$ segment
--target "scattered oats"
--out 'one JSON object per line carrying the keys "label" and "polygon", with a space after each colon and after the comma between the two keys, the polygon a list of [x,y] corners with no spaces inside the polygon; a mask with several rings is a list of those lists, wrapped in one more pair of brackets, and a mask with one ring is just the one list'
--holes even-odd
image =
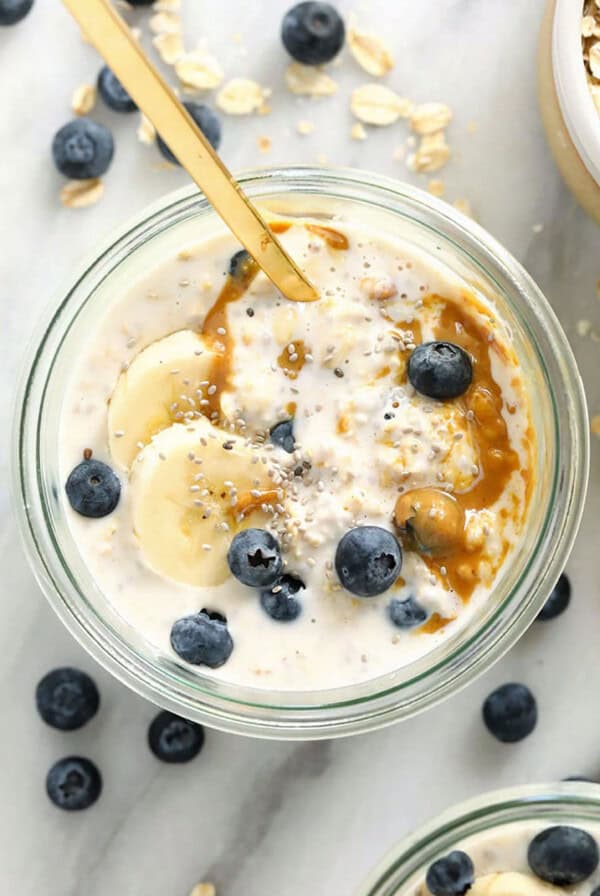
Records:
{"label": "scattered oats", "polygon": [[351,99],[351,111],[360,122],[381,126],[386,126],[394,123],[401,117],[409,117],[412,109],[412,104],[410,100],[401,97],[389,88],[381,84],[371,83],[357,88],[353,91]]}
{"label": "scattered oats", "polygon": [[445,185],[443,181],[438,179],[431,179],[428,184],[428,191],[433,195],[439,198],[443,197],[445,193]]}
{"label": "scattered oats", "polygon": [[367,132],[361,122],[357,121],[352,126],[351,131],[351,135],[352,139],[359,141],[363,141],[367,139]]}
{"label": "scattered oats", "polygon": [[285,83],[289,90],[296,95],[308,95],[316,97],[329,96],[335,94],[338,89],[338,85],[322,68],[313,66],[306,66],[293,61],[287,68],[285,74]]}
{"label": "scattered oats", "polygon": [[317,156],[317,160],[318,164],[324,166],[329,164],[329,159],[327,155],[323,153],[322,153]]}
{"label": "scattered oats", "polygon": [[478,126],[477,122],[473,121],[470,121],[467,125],[467,133],[471,135],[474,135],[478,130]]}
{"label": "scattered oats", "polygon": [[585,338],[589,335],[592,327],[591,321],[584,319],[580,319],[577,323],[577,332],[578,336]]}
{"label": "scattered oats", "polygon": [[589,50],[589,57],[588,62],[591,73],[596,79],[600,79],[600,41],[593,44],[592,45]]}
{"label": "scattered oats", "polygon": [[179,79],[184,86],[196,90],[210,90],[216,88],[222,83],[224,76],[224,71],[216,58],[203,49],[198,49],[181,56],[175,63],[175,71]]}
{"label": "scattered oats", "polygon": [[410,119],[410,125],[412,130],[421,136],[435,134],[447,127],[450,122],[453,114],[447,105],[440,103],[426,103],[416,106],[413,110]]}
{"label": "scattered oats", "polygon": [[469,200],[465,198],[459,198],[453,202],[454,208],[466,215],[474,220],[476,220],[471,204]]}
{"label": "scattered oats", "polygon": [[362,31],[351,21],[347,38],[350,51],[356,62],[369,74],[374,77],[381,77],[388,73],[394,66],[395,62],[392,54],[382,38],[372,32]]}
{"label": "scattered oats", "polygon": [[137,136],[139,141],[144,144],[149,145],[153,144],[156,140],[156,131],[151,121],[146,117],[144,113],[140,113],[140,118],[137,130]]}
{"label": "scattered oats", "polygon": [[75,89],[72,99],[72,109],[75,114],[79,116],[87,115],[93,108],[95,104],[97,96],[97,89],[95,85],[87,84],[82,84]]}
{"label": "scattered oats", "polygon": [[591,430],[594,435],[600,436],[600,414],[596,414],[591,419]]}
{"label": "scattered oats", "polygon": [[257,144],[259,151],[263,153],[267,153],[271,151],[272,145],[272,141],[270,137],[266,136],[259,136],[257,139]]}
{"label": "scattered oats", "polygon": [[313,122],[308,120],[301,120],[297,122],[296,128],[297,132],[301,135],[309,135],[315,130],[315,126]]}
{"label": "scattered oats", "polygon": [[104,185],[101,178],[90,178],[92,179],[74,180],[68,181],[60,191],[60,201],[65,207],[72,208],[83,208],[93,205],[101,199],[104,191]]}
{"label": "scattered oats", "polygon": [[154,38],[152,42],[163,62],[169,65],[174,65],[185,53],[181,32],[177,31],[158,33]]}
{"label": "scattered oats", "polygon": [[447,145],[444,132],[430,134],[422,137],[418,148],[416,152],[409,160],[409,167],[414,171],[421,173],[433,173],[443,168],[450,158],[450,149]]}
{"label": "scattered oats", "polygon": [[169,11],[161,11],[152,16],[149,21],[150,30],[155,34],[172,33],[181,33],[181,21],[179,17],[176,13]]}
{"label": "scattered oats", "polygon": [[400,145],[395,148],[393,155],[393,161],[404,161],[406,154],[406,148],[404,145]]}
{"label": "scattered oats", "polygon": [[267,92],[255,81],[243,78],[233,78],[220,91],[217,96],[216,103],[221,110],[230,115],[249,115],[258,111],[263,104]]}

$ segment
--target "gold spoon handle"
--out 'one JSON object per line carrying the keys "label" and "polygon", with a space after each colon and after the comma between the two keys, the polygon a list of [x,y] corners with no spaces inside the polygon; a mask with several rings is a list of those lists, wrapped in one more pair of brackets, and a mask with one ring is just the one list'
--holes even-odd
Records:
{"label": "gold spoon handle", "polygon": [[185,169],[206,196],[220,216],[274,284],[289,299],[302,302],[318,300],[318,294],[277,240],[256,208],[250,202],[179,100],[150,61],[126,24],[107,0],[63,0],[64,4],[140,109],[151,121]]}

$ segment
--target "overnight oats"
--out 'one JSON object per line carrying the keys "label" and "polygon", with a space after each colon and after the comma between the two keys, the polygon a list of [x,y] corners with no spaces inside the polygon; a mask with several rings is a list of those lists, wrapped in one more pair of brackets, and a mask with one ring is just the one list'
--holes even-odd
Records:
{"label": "overnight oats", "polygon": [[378,870],[359,896],[465,896],[558,896],[567,892],[573,896],[592,896],[600,891],[599,851],[600,837],[600,801],[597,785],[562,784],[547,788],[542,785],[486,795],[446,814],[431,825],[416,832],[393,855],[385,860],[383,870]]}
{"label": "overnight oats", "polygon": [[246,175],[241,182],[320,293],[317,302],[296,304],[280,296],[219,222],[205,199],[192,189],[166,197],[122,230],[96,254],[43,325],[21,393],[16,430],[17,514],[39,583],[68,628],[101,663],[139,693],[186,717],[235,732],[283,738],[329,737],[369,730],[424,710],[474,678],[515,642],[541,609],[562,571],[580,521],[586,484],[589,446],[583,390],[569,345],[547,302],[518,263],[473,222],[419,190],[369,173],[288,168]]}
{"label": "overnight oats", "polygon": [[535,441],[528,390],[510,335],[495,306],[418,250],[375,229],[344,220],[325,226],[316,219],[278,219],[271,225],[321,294],[317,303],[294,303],[284,299],[230,235],[189,243],[130,283],[80,351],[63,402],[60,420],[60,466],[68,524],[92,578],[119,615],[159,650],[231,683],[288,690],[326,689],[367,681],[410,664],[456,634],[485,605],[526,524],[534,477]]}

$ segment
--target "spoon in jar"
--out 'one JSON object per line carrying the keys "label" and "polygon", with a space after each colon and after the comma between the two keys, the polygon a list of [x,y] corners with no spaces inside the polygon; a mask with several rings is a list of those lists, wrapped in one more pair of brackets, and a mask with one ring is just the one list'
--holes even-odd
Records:
{"label": "spoon in jar", "polygon": [[216,211],[248,252],[281,293],[290,300],[304,302],[318,300],[319,294],[284,249],[257,209],[249,200],[177,97],[148,58],[124,21],[107,0],[63,0],[64,4],[142,112],[146,115],[183,167],[204,193]]}

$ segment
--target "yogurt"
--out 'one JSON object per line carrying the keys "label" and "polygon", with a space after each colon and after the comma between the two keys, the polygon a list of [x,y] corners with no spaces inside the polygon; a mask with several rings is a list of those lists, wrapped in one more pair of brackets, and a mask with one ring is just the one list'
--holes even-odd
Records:
{"label": "yogurt", "polygon": [[[174,257],[136,277],[80,351],[62,407],[60,426],[60,471],[65,481],[84,453],[110,465],[121,479],[121,496],[115,511],[97,521],[78,515],[63,498],[71,532],[97,586],[124,619],[156,649],[173,656],[169,635],[176,620],[204,609],[225,618],[234,649],[224,665],[199,671],[239,685],[296,691],[325,689],[362,682],[409,665],[458,633],[486,605],[525,524],[534,474],[535,437],[530,422],[530,401],[509,334],[493,305],[427,255],[371,229],[343,221],[327,227],[315,220],[274,221],[284,245],[321,292],[317,303],[290,303],[239,255],[232,237],[223,235],[182,247]],[[228,571],[227,552],[234,534],[248,526],[270,530],[282,548],[286,573],[300,582],[300,616],[290,623],[268,617],[254,590],[239,583]],[[385,594],[360,599],[342,587],[334,565],[337,544],[349,529],[369,524],[395,533],[404,546],[402,572]],[[462,398],[439,402],[416,392],[407,379],[407,363],[416,344],[438,339],[460,345],[473,359],[474,381]],[[449,495],[460,508],[465,528],[460,546],[445,554],[418,540],[427,525],[411,531],[395,511],[402,499],[436,530],[437,509],[427,501],[433,495]],[[411,629],[393,624],[390,603],[417,600],[425,621]],[[292,421],[295,449],[290,453],[272,442],[271,429],[281,421]]]}

